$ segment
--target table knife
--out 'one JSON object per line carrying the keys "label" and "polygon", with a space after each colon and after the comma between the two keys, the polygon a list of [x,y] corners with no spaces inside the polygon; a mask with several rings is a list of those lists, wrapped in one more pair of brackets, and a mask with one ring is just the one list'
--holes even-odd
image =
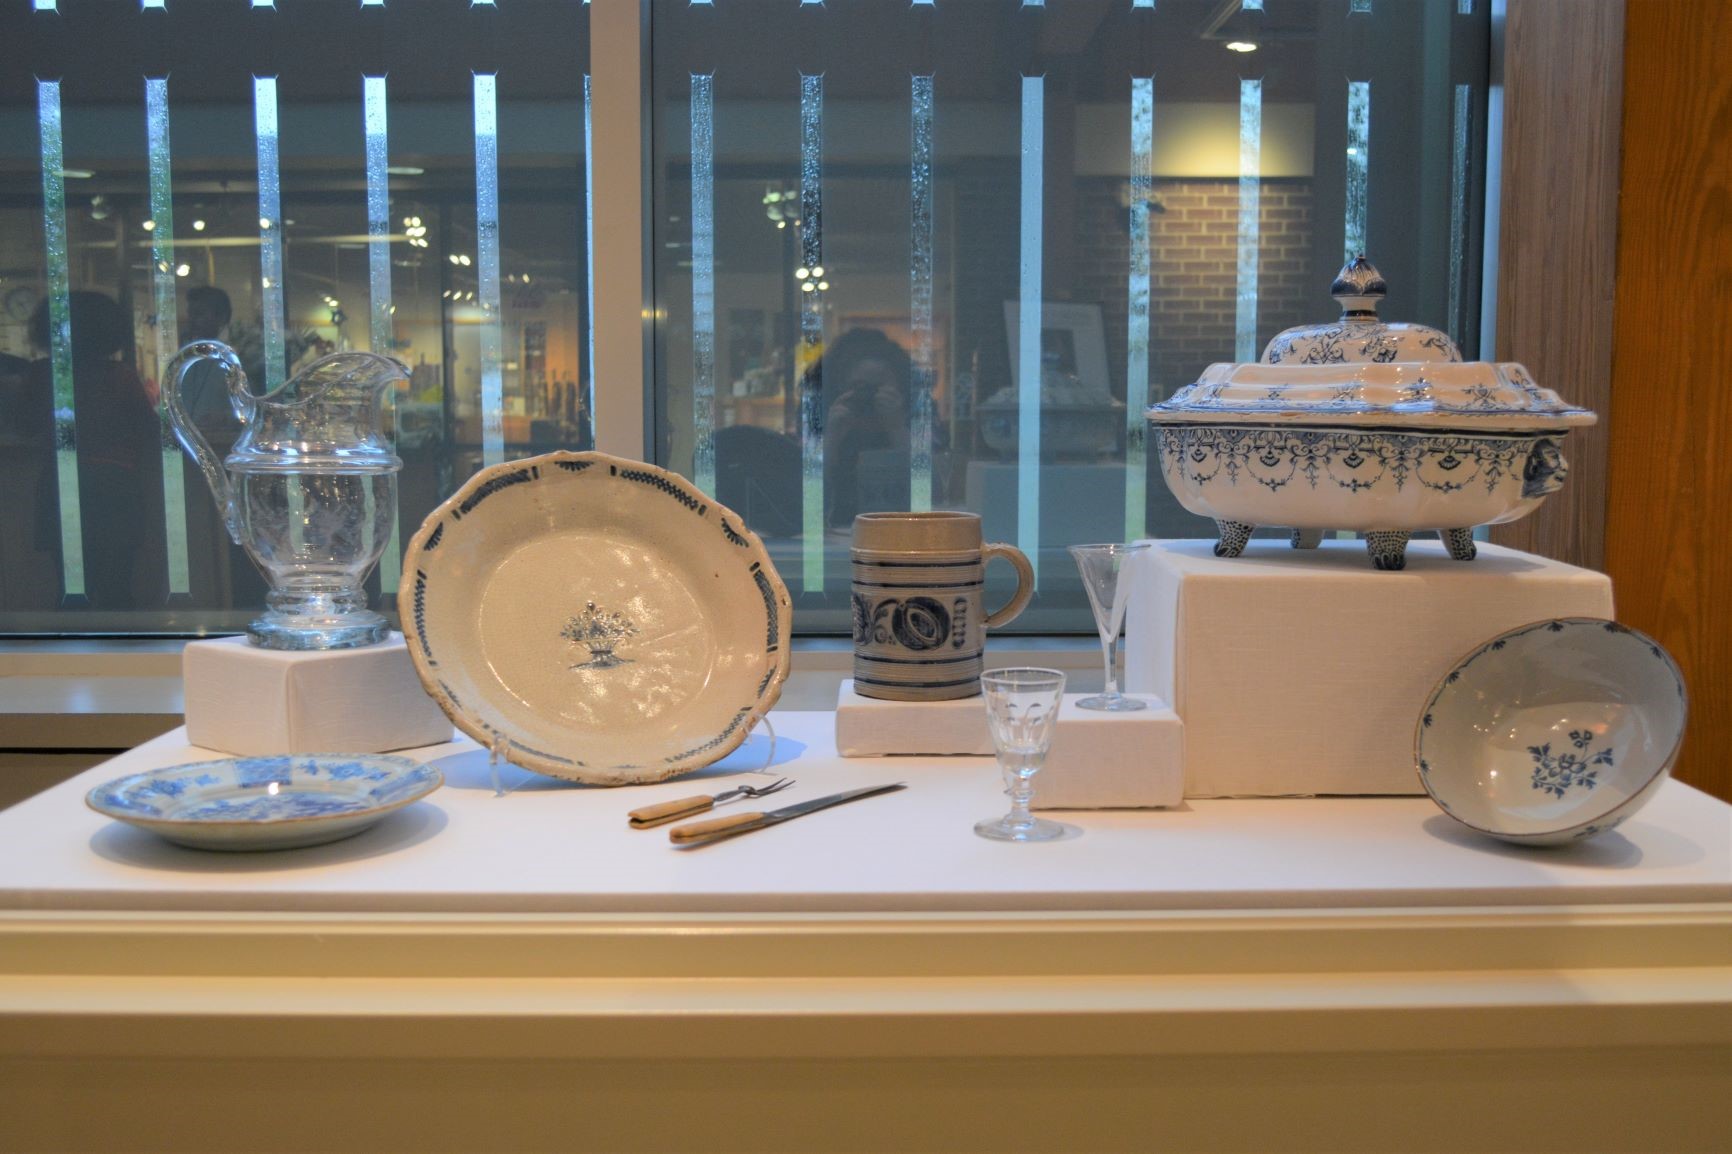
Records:
{"label": "table knife", "polygon": [[688,846],[702,844],[760,829],[841,804],[906,788],[906,783],[895,783],[851,790],[765,812],[746,812],[722,818],[682,825],[669,830],[669,841],[676,845]]}

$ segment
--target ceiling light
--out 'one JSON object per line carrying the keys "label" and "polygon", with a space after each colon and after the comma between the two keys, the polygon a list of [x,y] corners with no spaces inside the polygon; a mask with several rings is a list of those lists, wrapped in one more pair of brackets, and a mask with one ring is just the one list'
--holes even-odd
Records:
{"label": "ceiling light", "polygon": [[259,223],[261,230],[269,230],[272,226],[271,220],[267,217],[259,217]]}
{"label": "ceiling light", "polygon": [[827,281],[820,281],[817,286],[819,291],[828,291],[829,287],[830,287]]}
{"label": "ceiling light", "polygon": [[96,175],[94,171],[83,169],[68,169],[62,168],[58,174],[64,179],[92,179]]}
{"label": "ceiling light", "polygon": [[1238,53],[1249,53],[1258,50],[1258,46],[1255,42],[1241,41],[1230,41],[1225,44],[1225,48],[1230,51]]}
{"label": "ceiling light", "polygon": [[812,282],[808,280],[801,284],[801,288],[803,292],[810,292],[815,291],[816,285]]}
{"label": "ceiling light", "polygon": [[153,219],[147,219],[141,222],[141,229],[147,232],[154,231],[156,224]]}
{"label": "ceiling light", "polygon": [[824,268],[820,265],[812,267],[811,272],[812,276],[819,278],[824,277]]}
{"label": "ceiling light", "polygon": [[417,166],[397,165],[389,165],[386,170],[389,175],[404,176],[420,176],[425,174],[425,169]]}
{"label": "ceiling light", "polygon": [[805,281],[812,272],[803,266],[797,268],[794,272],[795,279]]}
{"label": "ceiling light", "polygon": [[461,254],[458,259],[460,264],[466,268],[472,264],[471,258],[466,254]]}
{"label": "ceiling light", "polygon": [[190,275],[190,265],[183,263],[176,267],[175,272],[177,277],[186,277]]}
{"label": "ceiling light", "polygon": [[204,231],[206,228],[206,222],[202,219],[195,219],[192,223],[192,227],[194,231]]}

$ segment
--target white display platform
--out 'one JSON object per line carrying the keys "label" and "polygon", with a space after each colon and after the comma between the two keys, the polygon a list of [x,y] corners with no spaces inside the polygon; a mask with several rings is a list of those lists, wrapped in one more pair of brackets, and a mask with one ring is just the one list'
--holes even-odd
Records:
{"label": "white display platform", "polygon": [[766,738],[756,734],[721,767],[658,785],[609,789],[575,786],[505,767],[506,796],[491,793],[485,754],[467,740],[409,753],[442,767],[447,787],[349,840],[307,850],[223,855],[178,848],[86,809],[81,798],[90,787],[125,773],[212,756],[175,731],[0,813],[0,908],[223,911],[688,912],[1167,910],[1435,907],[1732,901],[1732,808],[1674,781],[1618,831],[1578,846],[1536,851],[1485,840],[1462,829],[1425,798],[1194,800],[1172,810],[1065,813],[1076,836],[1035,846],[988,842],[971,833],[974,821],[1003,813],[1002,783],[989,758],[843,760],[834,754],[829,712],[775,714],[780,741],[773,773],[797,779],[776,801],[785,804],[880,782],[907,781],[910,787],[694,851],[675,850],[663,830],[632,831],[625,818],[629,809],[725,785],[729,769],[761,762]]}
{"label": "white display platform", "polygon": [[1436,540],[1412,542],[1403,572],[1375,571],[1360,541],[1328,540],[1315,550],[1292,550],[1284,540],[1256,540],[1237,558],[1216,558],[1211,540],[1164,541],[1134,561],[1125,640],[1127,689],[1156,694],[1172,703],[1185,725],[1187,797],[1419,794],[1413,755],[1413,733],[1423,703],[1442,677],[1477,645],[1508,629],[1549,617],[1614,617],[1611,581],[1602,574],[1482,542],[1474,562],[1454,562]]}
{"label": "white display platform", "polygon": [[[1159,808],[1178,804],[1183,798],[1183,726],[1175,713],[1157,698],[1143,697],[1149,708],[1135,712],[1109,713],[1079,709],[1076,703],[1088,694],[1065,694],[1047,764],[1038,777],[1034,809]],[[992,755],[993,748],[981,697],[929,702],[895,702],[863,697],[853,691],[851,679],[842,681],[835,716],[836,749],[842,758],[893,756]]]}
{"label": "white display platform", "polygon": [[412,667],[402,635],[393,632],[383,644],[354,649],[296,652],[262,649],[237,636],[188,643],[183,654],[186,730],[193,744],[232,755],[327,752],[382,753],[451,740],[453,725],[424,690]]}

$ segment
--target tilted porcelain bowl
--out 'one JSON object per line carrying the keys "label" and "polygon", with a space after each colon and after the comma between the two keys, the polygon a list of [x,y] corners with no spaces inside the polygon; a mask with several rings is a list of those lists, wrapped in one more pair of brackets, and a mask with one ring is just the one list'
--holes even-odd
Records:
{"label": "tilted porcelain bowl", "polygon": [[1453,342],[1437,329],[1379,321],[1374,306],[1387,290],[1380,275],[1362,256],[1342,269],[1331,289],[1344,310],[1339,322],[1288,329],[1270,341],[1259,364],[1215,364],[1169,399],[1148,408],[1164,476],[1181,505],[1218,523],[1220,556],[1237,556],[1257,526],[1291,527],[1295,547],[1313,546],[1330,529],[1363,531],[1378,569],[1402,569],[1407,541],[1417,531],[1438,530],[1454,559],[1474,557],[1473,526],[1519,519],[1562,486],[1567,470],[1560,443],[1569,429],[1595,423],[1594,413],[1567,405],[1554,392],[1537,387],[1521,364],[1464,363]]}
{"label": "tilted porcelain bowl", "polygon": [[1556,846],[1610,831],[1640,809],[1662,785],[1680,750],[1688,710],[1682,675],[1668,653],[1648,636],[1608,620],[1570,618],[1532,623],[1500,635],[1469,654],[1446,675],[1428,699],[1416,726],[1416,765],[1422,786],[1447,814],[1474,830],[1511,842]]}

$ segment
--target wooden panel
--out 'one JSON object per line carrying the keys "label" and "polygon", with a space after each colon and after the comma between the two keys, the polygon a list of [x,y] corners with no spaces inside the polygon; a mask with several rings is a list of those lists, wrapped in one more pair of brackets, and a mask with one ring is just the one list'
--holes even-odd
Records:
{"label": "wooden panel", "polygon": [[1572,434],[1564,447],[1572,469],[1569,482],[1531,517],[1493,530],[1493,541],[1596,569],[1601,568],[1610,404],[1624,0],[1508,0],[1505,45],[1505,111],[1496,331],[1496,358],[1524,362],[1539,383],[1602,415],[1600,426]]}
{"label": "wooden panel", "polygon": [[1727,365],[1727,335],[1732,332],[1732,143],[1732,6],[1721,0],[1631,4],[1625,57],[1627,73],[1643,80],[1628,91],[1624,122],[1624,153],[1606,557],[1622,620],[1655,636],[1675,655],[1687,675],[1692,715],[1679,777],[1724,799],[1732,793],[1732,565],[1732,386]]}

